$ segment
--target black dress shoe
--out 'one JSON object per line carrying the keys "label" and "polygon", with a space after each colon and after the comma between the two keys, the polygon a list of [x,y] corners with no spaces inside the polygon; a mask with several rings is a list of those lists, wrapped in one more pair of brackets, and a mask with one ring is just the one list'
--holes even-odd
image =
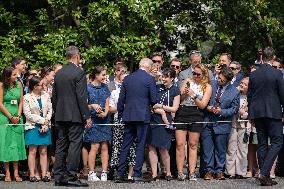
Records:
{"label": "black dress shoe", "polygon": [[236,175],[235,178],[238,179],[245,179],[247,178],[241,175]]}
{"label": "black dress shoe", "polygon": [[275,184],[271,181],[273,180],[268,177],[261,177],[259,178],[258,178],[261,184],[261,186],[270,186],[277,185]]}
{"label": "black dress shoe", "polygon": [[67,186],[67,182],[63,182],[55,181],[55,186]]}
{"label": "black dress shoe", "polygon": [[68,181],[66,186],[73,187],[87,187],[90,186],[86,183],[84,183],[79,180],[73,180],[75,181],[72,180],[70,181]]}
{"label": "black dress shoe", "polygon": [[125,178],[120,176],[116,176],[114,180],[115,183],[127,183],[128,182]]}
{"label": "black dress shoe", "polygon": [[147,183],[151,182],[152,179],[145,179],[141,177],[133,177],[133,183]]}

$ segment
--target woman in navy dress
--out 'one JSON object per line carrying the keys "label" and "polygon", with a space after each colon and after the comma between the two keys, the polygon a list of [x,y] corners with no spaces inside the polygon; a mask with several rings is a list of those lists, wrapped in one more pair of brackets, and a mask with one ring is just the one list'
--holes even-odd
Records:
{"label": "woman in navy dress", "polygon": [[[171,123],[175,112],[176,112],[179,106],[180,100],[180,93],[178,88],[172,84],[176,76],[175,70],[169,69],[165,69],[162,74],[162,80],[163,84],[157,85],[159,103],[154,106],[154,113],[151,118],[151,127],[149,130],[148,138],[149,150],[149,155],[152,172],[152,176],[155,181],[157,174],[157,168],[158,158],[156,149],[159,149],[160,155],[166,170],[166,179],[171,180],[172,178],[170,168],[170,160],[169,151],[171,144],[172,130],[168,126],[167,122]],[[154,125],[156,124],[165,124],[163,125]],[[167,120],[164,119],[165,116]]]}
{"label": "woman in navy dress", "polygon": [[[103,83],[105,79],[106,75],[106,69],[100,66],[96,66],[94,70],[90,76],[91,81],[87,88],[89,97],[88,98],[88,102],[91,113],[92,120],[94,125],[90,128],[85,129],[84,136],[84,143],[91,143],[91,148],[88,156],[89,172],[88,177],[88,181],[92,182],[101,180],[102,181],[107,181],[108,152],[108,143],[112,138],[112,133],[110,125],[97,125],[100,124],[107,124],[108,120],[109,102],[110,92],[106,84]],[[94,171],[95,167],[95,163],[96,155],[101,146],[102,170],[101,179],[99,179]]]}

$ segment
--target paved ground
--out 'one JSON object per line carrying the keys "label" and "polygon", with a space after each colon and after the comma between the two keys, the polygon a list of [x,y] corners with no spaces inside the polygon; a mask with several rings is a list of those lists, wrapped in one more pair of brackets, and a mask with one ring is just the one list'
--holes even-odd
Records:
{"label": "paved ground", "polygon": [[[230,180],[228,179],[224,181],[220,181],[214,180],[210,181],[206,181],[199,179],[196,181],[176,181],[176,180],[168,182],[166,181],[158,181],[150,183],[140,184],[131,184],[125,183],[121,184],[113,183],[112,181],[104,182],[100,182],[90,183],[89,188],[102,189],[138,189],[142,188],[147,189],[168,189],[172,188],[177,189],[186,189],[188,188],[193,189],[197,188],[198,189],[228,189],[232,188],[237,189],[251,189],[260,188],[262,189],[267,187],[260,187],[256,179],[252,178],[251,179],[239,180]],[[18,183],[14,182],[10,183],[6,183],[0,180],[0,189],[46,189],[67,188],[65,187],[55,187],[53,183],[44,183],[43,182],[35,183],[26,182]],[[276,189],[282,188],[284,189],[284,178],[276,178],[276,180],[279,184],[275,186],[269,188],[273,189],[274,188],[278,188]]]}

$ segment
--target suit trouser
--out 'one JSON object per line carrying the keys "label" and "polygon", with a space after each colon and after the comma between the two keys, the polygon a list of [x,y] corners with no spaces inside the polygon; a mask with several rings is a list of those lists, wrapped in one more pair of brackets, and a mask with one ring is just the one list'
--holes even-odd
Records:
{"label": "suit trouser", "polygon": [[124,136],[120,154],[119,158],[118,173],[119,176],[123,177],[126,171],[127,163],[127,157],[129,153],[131,145],[132,145],[134,139],[137,138],[136,155],[134,170],[134,177],[142,177],[142,168],[144,160],[144,155],[146,140],[147,132],[149,125],[149,123],[139,122],[126,122],[125,125],[124,132]]}
{"label": "suit trouser", "polygon": [[238,175],[245,176],[247,171],[247,160],[248,148],[248,144],[243,141],[246,130],[245,128],[232,128],[230,133],[228,147],[226,157],[226,170],[228,174],[233,176]]}
{"label": "suit trouser", "polygon": [[205,166],[205,171],[215,173],[219,172],[223,173],[224,171],[226,159],[226,153],[228,141],[228,135],[230,134],[215,134],[213,127],[209,126],[205,126],[202,132],[202,139],[203,155],[203,159]]}
{"label": "suit trouser", "polygon": [[77,174],[81,156],[82,141],[83,131],[83,127],[82,123],[62,122],[56,122],[55,126],[57,135],[55,155],[54,172],[54,178],[56,182],[73,180],[77,178],[76,174]]}
{"label": "suit trouser", "polygon": [[[268,118],[259,118],[254,120],[255,122],[256,129],[257,133],[258,145],[257,153],[258,157],[258,161],[260,169],[260,174],[263,176],[269,177],[272,166],[278,154],[281,149],[283,142],[283,128],[281,120]],[[268,137],[270,138],[270,141],[271,145],[269,149],[268,147]]]}

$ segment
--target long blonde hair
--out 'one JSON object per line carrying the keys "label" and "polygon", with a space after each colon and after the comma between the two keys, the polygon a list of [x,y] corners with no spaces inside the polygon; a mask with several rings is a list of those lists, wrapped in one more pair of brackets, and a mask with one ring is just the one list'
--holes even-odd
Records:
{"label": "long blonde hair", "polygon": [[208,69],[205,65],[201,64],[196,65],[193,69],[198,68],[200,69],[202,73],[201,84],[201,89],[203,92],[204,93],[206,89],[208,83],[209,84],[210,84],[210,80],[209,76]]}

